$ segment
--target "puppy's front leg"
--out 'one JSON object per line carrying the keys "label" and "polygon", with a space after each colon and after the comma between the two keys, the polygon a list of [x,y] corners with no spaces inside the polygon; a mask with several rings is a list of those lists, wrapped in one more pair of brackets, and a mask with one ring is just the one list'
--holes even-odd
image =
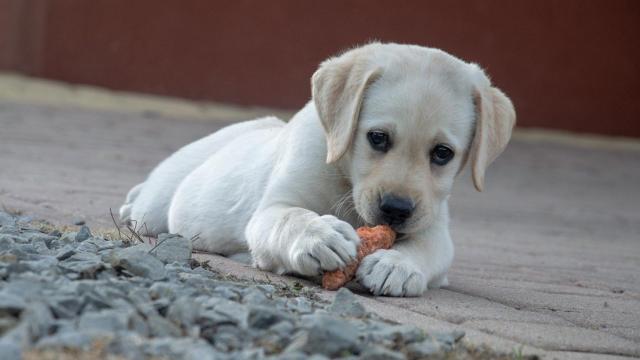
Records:
{"label": "puppy's front leg", "polygon": [[361,264],[356,275],[359,282],[375,295],[398,296],[421,296],[427,288],[436,288],[447,284],[446,274],[452,262],[454,253],[453,245],[448,230],[448,225],[445,221],[434,224],[426,231],[412,235],[408,238],[399,241],[390,250],[379,250],[365,258]]}
{"label": "puppy's front leg", "polygon": [[256,212],[247,226],[246,235],[255,266],[259,268],[279,273],[295,273],[308,276],[318,275],[325,271],[332,271],[342,267],[355,260],[357,247],[360,240],[352,226],[332,215],[321,215],[299,207],[291,207],[283,205],[273,205]]}

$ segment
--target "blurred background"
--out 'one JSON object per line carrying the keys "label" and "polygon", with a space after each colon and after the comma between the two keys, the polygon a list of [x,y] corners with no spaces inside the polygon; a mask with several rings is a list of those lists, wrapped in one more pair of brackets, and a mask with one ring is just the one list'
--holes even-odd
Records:
{"label": "blurred background", "polygon": [[369,0],[329,1],[276,0],[268,2],[241,0],[196,1],[108,0],[0,0],[0,70],[74,83],[95,85],[113,89],[235,104],[288,109],[298,109],[310,98],[309,79],[319,62],[338,51],[373,40],[411,43],[441,48],[468,61],[477,62],[488,71],[495,83],[512,98],[518,113],[518,126],[558,129],[578,132],[633,137],[640,137],[640,92],[637,87],[640,75],[640,2],[633,0],[592,0],[484,1],[480,0],[426,1]]}

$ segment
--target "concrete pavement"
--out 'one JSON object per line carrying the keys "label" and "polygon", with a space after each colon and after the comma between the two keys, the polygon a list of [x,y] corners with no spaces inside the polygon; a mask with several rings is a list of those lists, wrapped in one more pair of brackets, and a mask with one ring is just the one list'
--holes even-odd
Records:
{"label": "concrete pavement", "polygon": [[[503,351],[513,351],[523,345],[525,350],[557,358],[599,358],[607,355],[640,356],[640,160],[640,145],[636,142],[561,136],[538,136],[531,132],[520,132],[499,160],[488,170],[485,193],[476,193],[466,175],[459,181],[452,197],[452,231],[456,248],[456,258],[449,277],[450,286],[445,289],[430,291],[421,298],[405,299],[362,297],[366,305],[390,318],[431,329],[456,327],[468,332],[467,340],[475,344],[487,343]],[[129,188],[141,181],[156,163],[181,146],[235,120],[256,116],[262,111],[222,107],[182,102],[180,106],[161,108],[168,100],[155,98],[136,107],[125,106],[134,96],[92,89],[103,105],[92,107],[92,101],[74,102],[73,97],[86,99],[85,89],[52,84],[43,94],[34,95],[35,81],[10,78],[14,84],[0,77],[0,205],[65,224],[82,217],[94,228],[112,227],[109,208],[117,209]],[[263,273],[215,256],[208,256],[213,267],[239,276],[260,277]],[[270,279],[288,281],[292,279],[270,275]],[[198,109],[206,111],[196,116]]]}

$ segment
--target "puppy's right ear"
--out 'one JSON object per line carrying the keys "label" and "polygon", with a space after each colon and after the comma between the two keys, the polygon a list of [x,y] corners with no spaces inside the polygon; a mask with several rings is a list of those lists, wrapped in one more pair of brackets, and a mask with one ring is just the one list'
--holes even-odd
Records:
{"label": "puppy's right ear", "polygon": [[366,88],[379,76],[380,70],[372,67],[359,58],[357,53],[350,52],[338,57],[330,59],[322,63],[312,78],[312,97],[326,135],[327,147],[327,163],[335,162],[344,155],[352,143],[357,127],[359,115]]}

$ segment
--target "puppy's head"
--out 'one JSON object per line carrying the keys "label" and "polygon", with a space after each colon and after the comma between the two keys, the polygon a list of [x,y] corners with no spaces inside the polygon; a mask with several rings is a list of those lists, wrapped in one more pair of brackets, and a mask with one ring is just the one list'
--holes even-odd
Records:
{"label": "puppy's head", "polygon": [[515,121],[515,113],[511,102],[499,89],[492,87],[488,78],[478,66],[464,62],[442,51],[416,46],[374,43],[348,52],[324,62],[312,78],[313,99],[326,134],[328,163],[338,162],[351,179],[355,208],[364,221],[371,224],[388,223],[400,232],[409,233],[428,227],[438,215],[452,188],[454,179],[467,161],[471,165],[474,184],[478,190],[482,190],[485,169],[502,152],[510,137]]}

